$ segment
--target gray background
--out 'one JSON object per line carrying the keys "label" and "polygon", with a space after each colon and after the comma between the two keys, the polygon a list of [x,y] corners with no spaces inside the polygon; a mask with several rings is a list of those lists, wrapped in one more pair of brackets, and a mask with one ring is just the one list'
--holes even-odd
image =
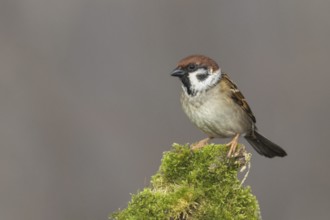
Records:
{"label": "gray background", "polygon": [[[328,219],[330,208],[329,142],[330,82],[330,0],[290,0],[172,1],[48,0],[0,0],[0,133],[0,220],[102,220],[118,208],[124,208],[130,199],[130,194],[144,187],[158,168],[163,151],[169,150],[172,142],[185,143],[206,137],[191,124],[182,111],[179,102],[180,82],[169,74],[179,59],[195,52],[213,57],[238,85],[247,98],[256,116],[261,133],[285,148],[289,155],[285,158],[268,159],[258,155],[249,147],[253,154],[252,168],[247,182],[259,200],[263,217],[267,220]],[[215,140],[220,144],[226,140]]]}

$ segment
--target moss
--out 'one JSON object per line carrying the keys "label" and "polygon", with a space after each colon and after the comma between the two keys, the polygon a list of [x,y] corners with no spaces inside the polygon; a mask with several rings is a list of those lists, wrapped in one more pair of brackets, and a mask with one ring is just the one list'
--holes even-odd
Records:
{"label": "moss", "polygon": [[129,203],[127,208],[111,215],[110,219],[123,220],[142,220],[146,219],[151,220],[174,220],[178,219],[197,220],[212,220],[216,219],[227,220],[249,220],[260,219],[259,206],[256,198],[251,192],[250,187],[246,187],[242,186],[241,181],[237,178],[238,170],[245,166],[249,161],[250,156],[245,151],[243,147],[240,147],[239,154],[229,160],[226,156],[229,147],[222,145],[210,145],[196,151],[191,151],[189,146],[182,146],[175,144],[172,150],[164,153],[161,165],[158,172],[151,178],[151,186],[146,188],[134,195]]}

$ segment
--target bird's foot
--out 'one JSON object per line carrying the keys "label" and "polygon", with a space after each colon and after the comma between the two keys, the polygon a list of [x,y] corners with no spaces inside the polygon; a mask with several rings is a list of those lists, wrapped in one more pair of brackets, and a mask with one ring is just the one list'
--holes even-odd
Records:
{"label": "bird's foot", "polygon": [[202,140],[199,140],[201,141],[195,143],[191,145],[191,149],[194,150],[195,150],[205,147],[203,146],[210,144],[208,143],[210,139],[213,139],[209,137],[207,138],[206,138]]}
{"label": "bird's foot", "polygon": [[228,158],[232,157],[235,153],[236,149],[238,145],[238,141],[239,135],[240,134],[235,135],[235,137],[228,143],[225,145],[229,147],[230,145],[230,148],[227,155]]}

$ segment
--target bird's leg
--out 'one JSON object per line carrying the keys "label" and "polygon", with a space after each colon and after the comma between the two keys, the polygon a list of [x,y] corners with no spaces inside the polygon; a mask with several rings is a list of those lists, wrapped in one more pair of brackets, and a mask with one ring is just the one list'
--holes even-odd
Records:
{"label": "bird's leg", "polygon": [[226,146],[230,146],[229,152],[228,152],[227,156],[228,158],[235,153],[236,148],[238,144],[238,139],[240,135],[241,134],[236,134],[232,140],[228,143],[227,142]]}
{"label": "bird's leg", "polygon": [[198,142],[191,145],[191,149],[194,150],[200,149],[201,148],[208,144],[209,140],[213,139],[213,137],[210,137],[203,139]]}

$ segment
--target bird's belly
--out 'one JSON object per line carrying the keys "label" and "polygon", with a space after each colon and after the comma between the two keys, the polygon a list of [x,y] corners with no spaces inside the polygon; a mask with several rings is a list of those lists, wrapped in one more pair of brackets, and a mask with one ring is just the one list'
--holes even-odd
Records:
{"label": "bird's belly", "polygon": [[237,133],[241,134],[246,133],[251,129],[252,125],[251,121],[246,114],[237,104],[233,103],[233,105],[226,103],[228,100],[220,98],[221,99],[216,99],[216,102],[211,101],[207,101],[202,103],[195,103],[191,102],[183,106],[185,112],[189,118],[197,127],[210,136],[215,137],[231,137],[237,134]]}

